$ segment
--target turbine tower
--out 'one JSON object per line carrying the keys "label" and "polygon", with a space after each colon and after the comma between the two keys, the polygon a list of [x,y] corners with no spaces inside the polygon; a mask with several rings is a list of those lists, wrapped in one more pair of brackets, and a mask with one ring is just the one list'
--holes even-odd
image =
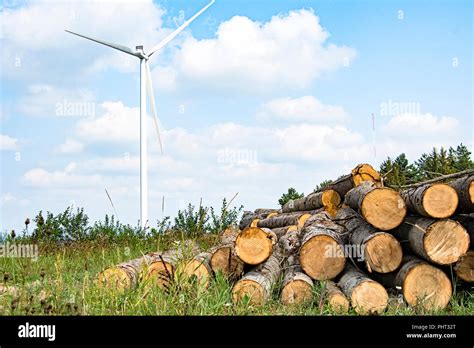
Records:
{"label": "turbine tower", "polygon": [[93,38],[67,30],[64,31],[95,42],[107,46],[136,57],[140,60],[140,225],[144,229],[148,221],[148,189],[147,166],[147,135],[146,112],[146,95],[148,95],[158,137],[161,153],[163,152],[156,110],[153,90],[150,70],[148,62],[151,56],[162,49],[193,21],[213,4],[216,0],[213,0],[178,28],[150,50],[149,52],[145,53],[143,46],[137,46],[133,49],[125,46]]}

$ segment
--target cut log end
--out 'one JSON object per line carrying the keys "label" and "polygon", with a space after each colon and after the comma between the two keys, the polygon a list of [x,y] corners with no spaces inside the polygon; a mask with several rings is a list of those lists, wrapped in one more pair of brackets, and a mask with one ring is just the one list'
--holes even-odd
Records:
{"label": "cut log end", "polygon": [[116,267],[112,267],[104,270],[98,276],[98,285],[100,288],[104,288],[121,291],[128,289],[132,287],[132,281],[127,273],[124,269]]}
{"label": "cut log end", "polygon": [[458,204],[458,195],[455,189],[448,185],[442,183],[438,183],[430,186],[425,192],[423,196],[423,208],[430,217],[437,218],[446,218],[452,215],[456,211]]}
{"label": "cut log end", "polygon": [[300,304],[311,300],[312,296],[312,289],[311,285],[307,282],[302,280],[294,280],[290,282],[283,288],[281,296],[282,303],[287,304],[285,305],[292,304]]}
{"label": "cut log end", "polygon": [[341,293],[336,293],[338,294],[334,294],[328,298],[328,304],[331,308],[331,309],[337,313],[347,313],[349,309],[350,304],[349,301],[346,296],[345,296]]}
{"label": "cut log end", "polygon": [[300,264],[303,270],[312,278],[318,280],[324,280],[331,279],[337,276],[344,268],[346,261],[342,247],[338,242],[329,236],[325,235],[319,235],[312,238],[303,245],[300,251]]}
{"label": "cut log end", "polygon": [[337,191],[330,189],[329,190],[325,190],[322,194],[322,198],[321,198],[323,206],[327,212],[333,216],[337,213],[338,208],[341,203],[341,197]]}
{"label": "cut log end", "polygon": [[212,275],[212,270],[209,265],[209,264],[200,260],[192,260],[186,264],[184,268],[183,272],[185,276],[191,279],[195,279],[199,285],[207,288],[209,286]]}
{"label": "cut log end", "polygon": [[468,251],[470,242],[469,234],[461,224],[452,220],[447,219],[436,221],[430,225],[426,232],[423,240],[424,248],[430,260],[441,265],[446,265],[454,263],[458,261],[460,257]]}
{"label": "cut log end", "polygon": [[211,258],[210,263],[211,267],[215,273],[221,272],[220,273],[227,278],[232,279],[238,278],[243,273],[244,265],[243,261],[235,254],[233,248],[229,246],[218,248],[214,253]]}
{"label": "cut log end", "polygon": [[303,227],[305,223],[311,216],[311,214],[305,213],[307,214],[303,214],[298,220],[298,223],[297,228],[303,228]]}
{"label": "cut log end", "polygon": [[153,285],[155,285],[163,289],[167,289],[170,285],[174,277],[175,270],[174,265],[170,263],[165,261],[156,261],[151,264],[148,268],[145,278],[148,281]]}
{"label": "cut log end", "polygon": [[361,206],[361,214],[371,225],[381,230],[385,231],[393,229],[400,225],[403,221],[406,215],[406,206],[404,201],[396,191],[388,188],[378,188],[368,193],[363,200]]}
{"label": "cut log end", "polygon": [[351,296],[351,301],[352,305],[357,313],[362,314],[379,314],[383,312],[386,308],[388,304],[388,294],[384,287],[380,284],[376,282],[372,281],[363,281],[353,289]]}
{"label": "cut log end", "polygon": [[379,233],[370,239],[365,245],[364,256],[369,271],[374,271],[380,273],[387,273],[395,270],[401,265],[403,254],[401,246],[397,239],[390,234],[386,233]]}
{"label": "cut log end", "polygon": [[249,298],[249,303],[255,305],[261,305],[266,301],[265,290],[258,282],[251,280],[247,279],[243,279],[238,282],[233,288],[232,293],[232,298],[234,303],[241,301],[246,298]]}
{"label": "cut log end", "polygon": [[289,282],[283,287],[281,295],[281,299],[282,303],[286,305],[295,304],[301,304],[307,302],[311,300],[313,295],[312,292],[312,286],[309,282],[300,279],[296,279]]}
{"label": "cut log end", "polygon": [[352,175],[354,186],[358,186],[361,182],[367,181],[380,182],[381,178],[379,172],[374,169],[371,165],[367,164],[361,164],[352,170]]}
{"label": "cut log end", "polygon": [[403,282],[402,289],[405,299],[410,306],[421,306],[427,310],[434,309],[442,309],[446,307],[451,299],[452,291],[451,282],[444,272],[426,263],[420,263],[410,269]]}
{"label": "cut log end", "polygon": [[271,238],[275,235],[273,233],[269,233],[257,227],[249,227],[242,231],[238,236],[235,242],[235,250],[240,259],[246,263],[252,265],[257,265],[265,261],[272,254],[273,244],[276,242]]}
{"label": "cut log end", "polygon": [[350,303],[349,301],[342,291],[335,283],[331,281],[327,281],[325,285],[325,296],[327,297],[327,301],[330,308],[338,314],[347,313],[349,309]]}
{"label": "cut log end", "polygon": [[474,251],[470,250],[467,254],[462,256],[454,268],[456,273],[459,278],[465,281],[470,283],[474,283]]}

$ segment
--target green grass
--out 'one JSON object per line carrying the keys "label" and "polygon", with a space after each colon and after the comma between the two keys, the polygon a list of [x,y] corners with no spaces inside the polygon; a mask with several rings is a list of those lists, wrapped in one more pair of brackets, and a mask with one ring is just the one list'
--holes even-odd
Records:
{"label": "green grass", "polygon": [[[25,258],[0,258],[0,286],[14,286],[19,290],[17,294],[4,293],[0,295],[0,315],[7,315],[335,315],[321,299],[322,283],[315,282],[313,301],[299,306],[283,306],[278,299],[278,292],[274,293],[272,299],[262,306],[252,306],[244,301],[238,304],[233,304],[231,298],[232,284],[218,274],[212,281],[210,287],[204,291],[197,284],[187,281],[176,283],[167,291],[156,288],[151,289],[142,285],[135,289],[122,294],[100,288],[95,284],[96,275],[105,268],[152,251],[165,250],[171,247],[176,239],[182,239],[177,235],[169,235],[146,240],[121,241],[113,244],[94,241],[78,242],[65,246],[50,244],[39,244],[40,255],[36,261]],[[435,312],[427,312],[420,309],[408,307],[394,297],[384,315],[412,315],[421,314],[470,315],[474,314],[474,292],[456,286],[455,295],[446,310]],[[215,235],[207,235],[196,241],[205,249],[216,243],[219,238]],[[353,310],[347,315],[357,315]]]}

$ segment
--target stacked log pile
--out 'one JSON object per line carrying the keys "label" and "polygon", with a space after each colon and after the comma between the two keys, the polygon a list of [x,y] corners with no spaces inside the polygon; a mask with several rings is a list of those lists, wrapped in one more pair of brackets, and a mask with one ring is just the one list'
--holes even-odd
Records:
{"label": "stacked log pile", "polygon": [[[287,305],[312,305],[315,285],[322,283],[320,295],[327,305],[337,313],[346,313],[351,306],[358,314],[379,314],[387,309],[390,293],[401,292],[407,304],[429,310],[448,307],[453,291],[453,279],[446,273],[451,266],[457,276],[454,281],[474,283],[474,171],[441,177],[399,189],[384,186],[380,174],[368,164],[362,164],[330,184],[302,198],[287,202],[281,209],[258,209],[244,212],[239,225],[223,232],[220,244],[204,252],[196,252],[186,262],[183,274],[199,279],[206,288],[215,274],[219,273],[231,282],[233,302],[247,301],[249,305],[261,305],[270,300],[280,301]],[[99,278],[102,284],[120,283],[124,287],[132,287],[145,278],[153,278],[155,283],[164,288],[177,279],[173,275],[177,268],[179,251],[155,253],[116,266],[101,273]]]}

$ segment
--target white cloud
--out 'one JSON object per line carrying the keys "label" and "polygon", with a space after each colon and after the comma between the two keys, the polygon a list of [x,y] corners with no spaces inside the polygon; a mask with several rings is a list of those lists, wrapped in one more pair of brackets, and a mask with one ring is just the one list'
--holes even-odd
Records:
{"label": "white cloud", "polygon": [[11,137],[7,135],[0,134],[0,151],[12,151],[17,149],[18,147],[18,139]]}
{"label": "white cloud", "polygon": [[0,205],[1,207],[5,207],[9,205],[17,205],[20,207],[25,207],[31,204],[31,200],[23,198],[19,198],[15,196],[9,192],[6,192],[0,196]]}
{"label": "white cloud", "polygon": [[93,117],[85,119],[79,121],[76,128],[77,135],[87,141],[116,142],[125,142],[139,139],[139,108],[133,108],[125,106],[122,102],[105,102],[100,105],[104,113],[97,117]]}
{"label": "white cloud", "polygon": [[54,171],[50,171],[40,168],[35,168],[26,172],[21,179],[23,184],[27,186],[41,188],[57,188],[61,187],[72,188],[90,187],[99,184],[103,179],[98,175],[87,175],[75,174],[74,172],[76,165],[75,163],[71,163],[66,166],[64,170]]}
{"label": "white cloud", "polygon": [[84,144],[74,139],[66,139],[66,141],[58,146],[55,150],[56,153],[61,154],[76,154],[82,152],[84,148]]}
{"label": "white cloud", "polygon": [[257,113],[257,117],[265,119],[278,119],[295,122],[299,121],[308,122],[339,122],[344,121],[347,117],[346,113],[341,106],[325,105],[313,96],[304,96],[297,98],[284,98],[274,99],[263,104]]}
{"label": "white cloud", "polygon": [[95,101],[95,97],[91,91],[83,89],[75,89],[71,90],[60,88],[46,84],[33,84],[28,87],[28,93],[19,99],[17,106],[18,110],[30,116],[40,116],[77,117],[85,117],[94,115],[96,106]]}
{"label": "white cloud", "polygon": [[326,42],[329,35],[321,26],[318,18],[312,10],[301,9],[275,16],[265,23],[253,21],[247,17],[235,16],[219,25],[216,39],[198,40],[191,36],[186,39],[179,50],[177,50],[171,65],[176,72],[172,75],[182,82],[199,80],[201,86],[213,86],[221,88],[240,88],[241,90],[264,91],[280,88],[303,88],[309,86],[313,81],[324,73],[337,69],[349,64],[355,57],[356,53],[354,49],[344,46],[337,46]]}
{"label": "white cloud", "polygon": [[383,130],[390,134],[400,136],[418,136],[423,137],[435,135],[452,135],[458,128],[459,123],[457,119],[453,117],[443,116],[436,116],[429,113],[422,114],[404,113],[391,118]]}
{"label": "white cloud", "polygon": [[[56,64],[58,60],[68,61],[70,66],[77,64],[88,65],[100,70],[113,66],[120,69],[129,71],[138,69],[137,59],[128,56],[68,34],[63,30],[68,29],[86,35],[132,47],[142,44],[149,48],[159,42],[172,29],[162,29],[164,12],[159,5],[154,4],[152,0],[132,1],[41,1],[28,2],[23,6],[3,9],[2,17],[4,61],[7,72],[15,72],[17,77],[20,74],[37,73],[42,71],[35,71],[39,63],[43,64],[48,62]],[[16,58],[20,59],[21,70],[16,64]],[[76,54],[79,49],[81,54]]]}

